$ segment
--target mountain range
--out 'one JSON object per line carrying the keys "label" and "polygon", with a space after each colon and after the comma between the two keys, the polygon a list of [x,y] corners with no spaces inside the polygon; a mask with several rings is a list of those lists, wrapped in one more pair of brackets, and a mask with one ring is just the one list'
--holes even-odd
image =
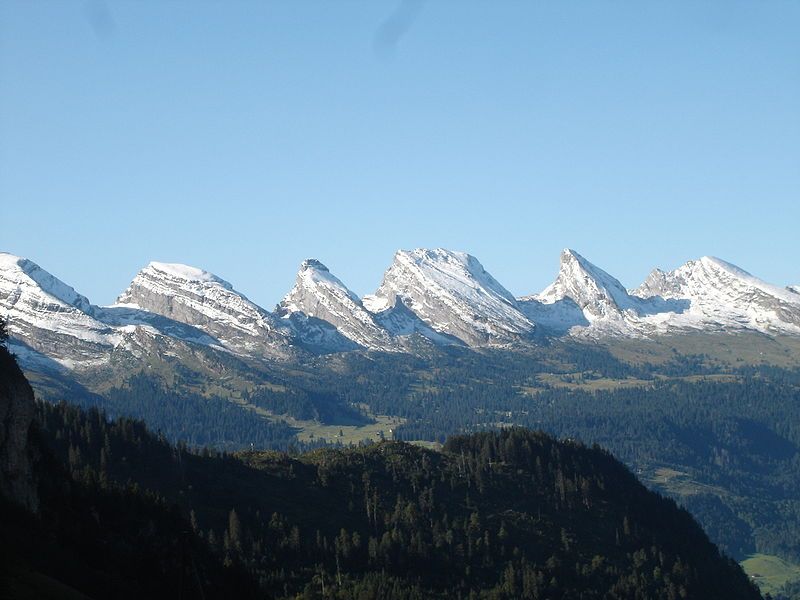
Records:
{"label": "mountain range", "polygon": [[303,261],[292,288],[273,311],[262,308],[237,291],[231,283],[207,271],[186,265],[152,262],[140,271],[112,306],[98,306],[30,260],[0,252],[0,313],[8,320],[12,348],[26,367],[86,370],[114,361],[133,361],[147,353],[171,354],[221,352],[248,360],[288,362],[315,355],[360,350],[412,353],[427,346],[524,347],[550,337],[601,339],[609,337],[649,338],[692,331],[717,332],[754,331],[769,335],[800,336],[800,286],[776,287],[723,260],[706,256],[671,271],[654,270],[640,286],[632,290],[573,250],[564,249],[555,281],[540,293],[516,298],[470,254],[441,249],[398,250],[376,293],[360,298],[315,258]]}
{"label": "mountain range", "polygon": [[571,249],[562,251],[554,282],[539,293],[515,297],[470,254],[439,249],[398,251],[375,293],[360,298],[317,259],[303,261],[293,285],[274,309],[268,311],[238,292],[232,283],[203,269],[154,261],[143,268],[110,306],[99,306],[28,259],[0,253],[0,316],[8,320],[9,343],[39,399],[99,408],[109,416],[140,419],[169,440],[221,449],[306,447],[392,438],[432,444],[452,434],[519,425],[609,448],[647,484],[679,499],[698,517],[717,544],[739,557],[758,551],[799,560],[798,395],[800,387],[800,287],[771,285],[720,259],[704,257],[669,271],[655,270],[633,290]]}

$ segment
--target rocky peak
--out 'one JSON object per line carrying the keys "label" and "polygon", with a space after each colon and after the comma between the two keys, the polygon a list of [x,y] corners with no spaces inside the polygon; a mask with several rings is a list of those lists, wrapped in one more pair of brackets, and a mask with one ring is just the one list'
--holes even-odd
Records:
{"label": "rocky peak", "polygon": [[767,331],[777,329],[800,333],[800,296],[789,290],[768,284],[740,268],[719,258],[706,256],[696,260],[691,260],[675,270],[667,272],[655,269],[633,294],[642,298],[683,299],[689,304],[687,314],[702,322],[716,323],[728,327],[744,327]]}
{"label": "rocky peak", "polygon": [[43,269],[31,260],[6,253],[0,253],[0,297],[5,297],[10,303],[14,303],[25,292],[35,292],[38,301],[42,303],[56,305],[62,308],[71,307],[88,314],[92,312],[92,306],[88,299],[75,291],[74,289]]}
{"label": "rocky peak", "polygon": [[381,286],[370,299],[370,306],[390,308],[394,306],[398,298],[419,318],[436,332],[457,338],[470,345],[504,343],[530,335],[536,327],[520,311],[513,295],[491,276],[477,259],[469,254],[437,248],[398,251],[391,266],[384,275]]}
{"label": "rocky peak", "polygon": [[133,307],[170,318],[176,321],[197,327],[217,338],[224,346],[239,353],[280,357],[292,354],[289,333],[278,321],[276,317],[241,294],[227,281],[207,271],[186,265],[171,263],[152,262],[137,274],[129,286],[118,298],[116,306]]}
{"label": "rocky peak", "polygon": [[313,258],[309,258],[304,260],[303,260],[300,267],[300,271],[313,270],[321,271],[326,272],[330,272],[327,266],[317,259]]}
{"label": "rocky peak", "polygon": [[293,287],[278,306],[278,313],[284,316],[298,313],[326,321],[332,325],[343,335],[362,347],[391,349],[394,344],[389,333],[376,322],[372,313],[365,308],[361,300],[321,262],[315,259],[307,259],[302,262]]}
{"label": "rocky peak", "polygon": [[23,341],[27,350],[44,353],[62,367],[96,366],[108,359],[109,351],[121,341],[120,332],[97,319],[97,309],[86,298],[30,260],[0,252],[0,311],[7,318],[9,332],[14,342]]}
{"label": "rocky peak", "polygon": [[615,278],[589,261],[573,250],[567,249],[561,252],[559,273],[555,281],[539,294],[525,299],[535,299],[544,304],[552,304],[568,298],[577,304],[589,321],[607,318],[620,318],[623,310],[634,308],[634,302],[623,285]]}

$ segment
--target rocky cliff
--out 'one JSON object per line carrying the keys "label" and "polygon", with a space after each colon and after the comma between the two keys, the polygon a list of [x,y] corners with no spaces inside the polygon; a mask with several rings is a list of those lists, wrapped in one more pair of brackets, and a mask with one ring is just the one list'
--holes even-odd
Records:
{"label": "rocky cliff", "polygon": [[13,357],[4,347],[0,346],[0,494],[1,494],[34,511],[38,509],[38,499],[33,469],[32,450],[29,438],[34,417],[34,396],[31,388]]}

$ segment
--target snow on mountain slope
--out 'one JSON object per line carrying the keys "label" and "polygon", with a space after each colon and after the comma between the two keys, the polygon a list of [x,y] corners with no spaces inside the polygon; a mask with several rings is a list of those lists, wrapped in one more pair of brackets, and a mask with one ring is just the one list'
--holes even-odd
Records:
{"label": "snow on mountain slope", "polygon": [[540,320],[566,325],[571,320],[575,320],[575,325],[580,325],[582,320],[575,310],[576,306],[588,324],[600,321],[616,321],[621,328],[625,322],[625,311],[636,314],[638,307],[638,302],[630,297],[627,291],[619,281],[603,270],[597,267],[573,250],[567,248],[561,252],[559,273],[555,281],[538,295],[522,297],[527,314],[535,319],[537,315]]}
{"label": "snow on mountain slope", "polygon": [[590,326],[590,322],[586,318],[582,309],[572,298],[566,297],[548,302],[543,302],[535,295],[520,297],[518,303],[523,313],[533,322],[545,328],[554,334],[565,334],[574,328]]}
{"label": "snow on mountain slope", "polygon": [[373,308],[387,310],[395,306],[398,299],[432,329],[439,333],[457,338],[470,345],[504,343],[526,337],[532,333],[535,326],[518,308],[516,299],[486,271],[477,259],[465,253],[438,249],[418,249],[411,251],[397,251],[393,263],[384,275],[383,282],[368,304]]}
{"label": "snow on mountain slope", "polygon": [[[766,332],[800,333],[800,295],[766,283],[735,266],[719,259],[707,257],[689,262],[671,273],[655,269],[640,287],[629,294],[619,281],[572,250],[563,251],[558,279],[540,294],[521,298],[520,305],[531,320],[557,331],[562,331],[583,337],[660,335],[686,330],[734,331],[750,329]],[[575,308],[580,309],[585,321],[581,322]]]}
{"label": "snow on mountain slope", "polygon": [[736,266],[717,258],[705,257],[688,262],[670,273],[655,269],[633,294],[642,298],[682,299],[688,302],[688,308],[682,313],[663,312],[649,316],[647,321],[661,332],[679,328],[730,330],[743,328],[769,332],[800,333],[800,296],[786,289],[768,284]]}
{"label": "snow on mountain slope", "polygon": [[86,298],[30,260],[0,252],[0,310],[8,317],[10,336],[23,341],[29,348],[69,368],[101,364],[107,360],[110,350],[123,341],[122,332],[96,319],[92,306]]}
{"label": "snow on mountain slope", "polygon": [[407,338],[416,334],[425,338],[438,345],[463,345],[462,340],[450,335],[438,332],[433,329],[406,306],[401,298],[396,298],[394,306],[388,307],[386,301],[382,299],[378,299],[372,295],[368,295],[363,300],[365,307],[375,313],[375,321],[392,335],[398,338]]}
{"label": "snow on mountain slope", "polygon": [[252,302],[236,291],[230,283],[206,271],[184,265],[152,262],[137,274],[129,286],[119,297],[113,309],[127,308],[144,310],[196,327],[215,337],[225,347],[238,353],[279,358],[294,356],[290,330],[273,315]]}
{"label": "snow on mountain slope", "polygon": [[529,343],[538,324],[544,333],[601,339],[605,336],[654,336],[690,330],[733,332],[745,330],[800,335],[800,287],[775,287],[722,260],[707,257],[689,262],[670,273],[655,269],[640,287],[629,293],[619,281],[572,250],[562,252],[558,277],[540,294],[516,299],[472,256],[459,252],[421,249],[397,252],[376,294],[360,299],[316,259],[303,262],[294,286],[272,314],[237,292],[228,282],[206,271],[183,265],[152,262],[140,272],[113,306],[100,308],[29,260],[0,252],[0,315],[8,317],[12,344],[24,362],[49,367],[57,365],[78,370],[147,359],[147,353],[165,349],[174,354],[211,356],[221,349],[254,359],[294,360],[310,353],[344,352],[362,348],[413,353],[427,344],[508,345]]}
{"label": "snow on mountain slope", "polygon": [[7,313],[12,343],[23,364],[46,365],[50,367],[57,365],[71,369],[85,369],[107,364],[114,353],[136,354],[140,349],[139,342],[149,337],[169,337],[188,342],[210,346],[219,344],[214,338],[194,327],[132,307],[100,307],[92,305],[85,297],[29,260],[0,252],[0,312]]}
{"label": "snow on mountain slope", "polygon": [[118,305],[105,307],[93,306],[92,313],[98,320],[108,325],[129,331],[133,327],[143,327],[152,329],[154,333],[178,339],[183,341],[211,346],[219,346],[220,342],[197,327],[176,321],[158,314],[149,312],[132,306]]}
{"label": "snow on mountain slope", "polygon": [[284,316],[298,313],[324,320],[332,325],[344,336],[362,347],[372,349],[392,349],[397,345],[388,332],[376,322],[373,315],[364,306],[359,298],[352,292],[319,261],[315,259],[306,259],[301,265],[293,288],[284,298],[278,306],[277,313]]}
{"label": "snow on mountain slope", "polygon": [[688,300],[657,297],[643,298],[630,294],[618,280],[573,250],[567,249],[561,252],[559,272],[554,282],[539,294],[519,298],[519,305],[528,317],[551,333],[598,339],[606,336],[619,337],[641,337],[665,331],[662,325],[666,322],[660,315],[665,314],[673,315],[683,313],[689,305]]}
{"label": "snow on mountain slope", "polygon": [[569,334],[574,336],[596,339],[608,336],[615,337],[643,337],[657,332],[658,326],[650,317],[664,313],[674,314],[683,312],[689,301],[656,297],[644,299],[630,294],[618,280],[570,248],[561,252],[559,272],[555,281],[539,294],[521,297],[519,301],[521,308],[530,319],[554,334]]}
{"label": "snow on mountain slope", "polygon": [[791,286],[787,286],[787,289],[792,292],[795,293],[800,294],[800,285],[789,285]]}

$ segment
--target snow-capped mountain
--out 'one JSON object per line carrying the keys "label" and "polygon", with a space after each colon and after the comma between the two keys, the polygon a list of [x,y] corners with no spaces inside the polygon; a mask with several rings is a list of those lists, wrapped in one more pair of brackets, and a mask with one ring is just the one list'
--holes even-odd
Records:
{"label": "snow-capped mountain", "polygon": [[216,340],[200,330],[155,314],[130,307],[97,307],[66,284],[29,260],[0,252],[0,307],[7,316],[14,350],[26,364],[34,363],[49,368],[85,369],[108,364],[114,355],[139,353],[143,344],[152,345],[151,338],[173,339],[194,344],[213,345]]}
{"label": "snow-capped mountain", "polygon": [[72,288],[29,260],[6,253],[0,253],[0,307],[7,316],[10,333],[16,346],[14,351],[32,360],[45,361],[49,359],[68,368],[78,364],[99,364],[106,360],[110,351],[122,341],[122,332],[96,319],[93,315],[93,308],[89,301]]}
{"label": "snow-capped mountain", "polygon": [[290,330],[278,320],[276,316],[257,305],[235,290],[231,284],[217,276],[201,269],[180,264],[152,262],[135,276],[128,288],[119,296],[113,308],[118,310],[128,308],[161,315],[173,320],[199,328],[216,338],[223,347],[242,354],[272,357],[286,357],[293,354]]}
{"label": "snow-capped mountain", "polygon": [[683,300],[686,304],[685,310],[678,312],[663,311],[652,315],[647,320],[661,332],[681,328],[729,330],[734,329],[751,329],[765,332],[800,333],[800,295],[786,289],[771,285],[743,270],[718,258],[705,257],[687,263],[673,271],[667,272],[655,269],[642,285],[632,293],[636,296],[646,299]]}
{"label": "snow-capped mountain", "polygon": [[737,267],[719,259],[706,257],[688,263],[669,273],[656,268],[640,287],[630,292],[616,279],[571,249],[562,251],[559,273],[555,281],[541,293],[521,298],[520,305],[531,320],[556,332],[563,331],[580,337],[625,336],[651,336],[692,330],[713,331],[755,330],[763,332],[800,333],[800,295],[763,282]]}
{"label": "snow-capped mountain", "polygon": [[469,254],[441,249],[418,249],[411,251],[398,251],[379,288],[374,295],[365,299],[367,307],[378,314],[394,308],[399,300],[422,321],[439,334],[455,337],[470,345],[506,343],[530,336],[536,327],[518,308],[516,298],[486,271],[478,260]]}
{"label": "snow-capped mountain", "polygon": [[564,249],[561,254],[559,271],[555,281],[540,293],[520,298],[520,303],[525,314],[533,321],[556,331],[567,331],[573,328],[590,326],[620,332],[630,329],[630,321],[635,319],[639,313],[641,301],[630,296],[624,286],[615,278],[590,262],[572,249]]}
{"label": "snow-capped mountain", "polygon": [[340,333],[358,346],[373,349],[393,349],[396,345],[389,332],[375,321],[374,315],[365,308],[361,300],[330,272],[326,266],[316,259],[307,259],[301,264],[294,286],[278,306],[278,314],[285,316],[301,313],[309,317],[315,317],[333,325]]}
{"label": "snow-capped mountain", "polygon": [[589,322],[604,318],[618,318],[623,311],[634,309],[634,303],[623,285],[615,278],[603,270],[597,267],[573,250],[565,249],[561,255],[559,272],[556,280],[535,298],[544,304],[551,304],[569,297],[581,308]]}
{"label": "snow-capped mountain", "polygon": [[800,294],[800,285],[789,285],[791,286],[787,286],[787,289],[792,292],[799,294]]}
{"label": "snow-capped mountain", "polygon": [[8,319],[13,349],[28,367],[56,367],[84,371],[111,364],[137,365],[153,356],[171,356],[195,365],[225,361],[220,353],[247,361],[290,362],[321,354],[359,350],[416,352],[420,344],[521,347],[536,343],[537,326],[544,336],[573,336],[592,339],[614,336],[650,337],[689,331],[733,332],[756,331],[772,335],[800,335],[800,287],[775,287],[722,260],[706,257],[692,261],[672,271],[654,270],[643,284],[633,291],[571,249],[563,251],[556,280],[539,294],[516,298],[486,271],[478,260],[468,254],[440,249],[398,250],[376,293],[360,299],[317,260],[303,261],[294,286],[272,313],[249,300],[225,280],[202,269],[175,264],[153,262],[139,272],[114,305],[100,308],[28,259],[0,253],[0,314]]}

